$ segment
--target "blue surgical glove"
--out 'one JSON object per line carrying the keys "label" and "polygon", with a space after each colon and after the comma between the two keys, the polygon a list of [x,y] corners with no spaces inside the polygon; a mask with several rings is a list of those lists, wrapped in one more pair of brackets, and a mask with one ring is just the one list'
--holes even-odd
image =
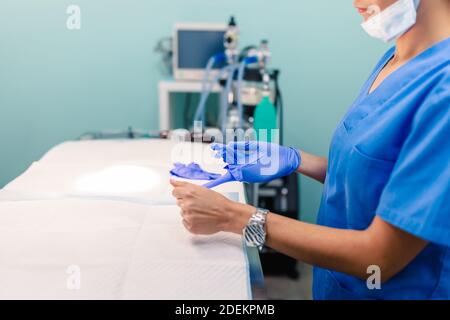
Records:
{"label": "blue surgical glove", "polygon": [[174,168],[170,171],[171,175],[181,178],[184,178],[194,180],[214,180],[218,179],[221,175],[208,172],[202,169],[198,164],[194,163],[187,165],[179,163],[175,163]]}
{"label": "blue surgical glove", "polygon": [[299,151],[293,148],[280,146],[272,143],[253,141],[248,141],[244,142],[235,142],[227,145],[215,144],[211,146],[214,151],[217,151],[217,157],[221,157],[227,165],[228,172],[224,177],[219,178],[217,182],[237,181],[251,183],[265,183],[289,175],[297,170],[301,163],[301,156]]}

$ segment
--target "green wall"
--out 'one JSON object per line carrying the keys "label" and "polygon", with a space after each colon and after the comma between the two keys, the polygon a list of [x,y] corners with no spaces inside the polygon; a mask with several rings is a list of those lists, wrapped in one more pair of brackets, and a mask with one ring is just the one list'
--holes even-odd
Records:
{"label": "green wall", "polygon": [[[352,1],[283,0],[279,1],[235,0],[221,1],[207,0],[0,0],[0,187],[15,177],[57,143],[77,137],[84,132],[92,130],[121,129],[130,125],[137,128],[158,129],[157,83],[160,79],[159,58],[152,50],[158,38],[170,34],[173,23],[177,21],[200,21],[223,22],[232,14],[236,15],[241,28],[243,44],[258,43],[261,38],[269,38],[273,54],[273,65],[282,69],[282,87],[285,99],[285,117],[286,143],[322,155],[327,155],[329,142],[335,126],[347,108],[378,58],[386,48],[364,34],[359,25],[360,18],[352,7]],[[317,210],[321,192],[321,184],[302,178],[302,218],[313,222]],[[66,30],[66,7],[75,3],[81,7],[82,27],[79,31]]]}

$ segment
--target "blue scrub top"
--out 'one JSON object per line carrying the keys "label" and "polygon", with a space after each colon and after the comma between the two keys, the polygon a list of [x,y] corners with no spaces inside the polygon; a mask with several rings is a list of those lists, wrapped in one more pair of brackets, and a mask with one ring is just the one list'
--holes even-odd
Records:
{"label": "blue scrub top", "polygon": [[420,238],[428,240],[430,244],[402,271],[383,285],[381,290],[369,290],[365,281],[345,274],[320,268],[314,268],[314,299],[450,299],[450,38],[435,45],[410,61],[393,73],[374,91],[369,94],[369,89],[379,73],[393,56],[396,48],[389,50],[379,63],[335,132],[330,149],[328,173],[318,218],[318,224],[341,229],[364,230],[369,228],[376,214],[385,221]]}

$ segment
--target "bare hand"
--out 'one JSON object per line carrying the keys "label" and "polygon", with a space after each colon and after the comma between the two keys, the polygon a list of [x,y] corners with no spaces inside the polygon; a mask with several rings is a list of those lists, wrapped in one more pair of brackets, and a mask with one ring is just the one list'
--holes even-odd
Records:
{"label": "bare hand", "polygon": [[194,234],[211,235],[223,231],[231,231],[230,227],[232,219],[232,210],[233,202],[222,195],[206,188],[185,182],[170,180],[174,189],[172,193],[177,200],[177,205],[180,207],[184,225],[188,231]]}

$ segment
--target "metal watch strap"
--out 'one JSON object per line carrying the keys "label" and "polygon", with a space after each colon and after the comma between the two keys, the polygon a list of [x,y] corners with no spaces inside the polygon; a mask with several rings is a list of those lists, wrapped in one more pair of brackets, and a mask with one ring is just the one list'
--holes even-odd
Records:
{"label": "metal watch strap", "polygon": [[263,209],[258,208],[256,212],[253,214],[244,230],[244,235],[245,241],[247,246],[252,247],[257,247],[260,251],[263,249],[266,239],[266,225],[267,215],[269,212],[269,210]]}

